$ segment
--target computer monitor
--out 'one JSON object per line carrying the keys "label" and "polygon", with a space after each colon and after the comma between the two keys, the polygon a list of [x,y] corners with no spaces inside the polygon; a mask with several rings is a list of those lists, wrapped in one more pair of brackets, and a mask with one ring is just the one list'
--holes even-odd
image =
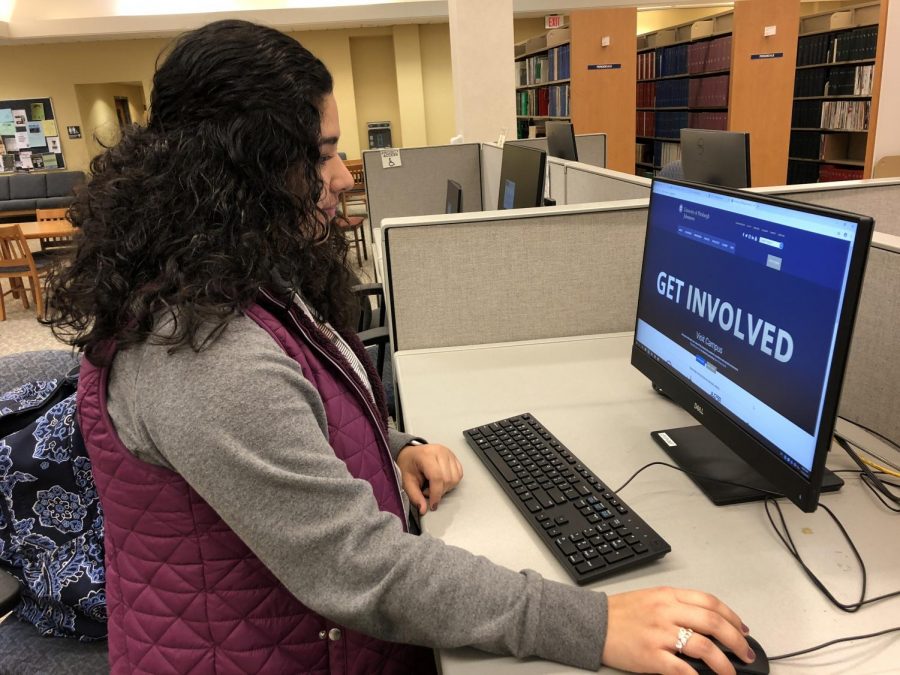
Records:
{"label": "computer monitor", "polygon": [[745,188],[751,186],[750,163],[749,133],[683,128],[681,132],[682,170],[686,181],[736,188]]}
{"label": "computer monitor", "polygon": [[462,213],[462,188],[458,182],[451,180],[447,180],[447,186],[445,212],[447,214]]}
{"label": "computer monitor", "polygon": [[546,155],[544,151],[529,147],[505,143],[503,149],[498,201],[498,209],[507,209],[535,207],[541,206],[544,194]]}
{"label": "computer monitor", "polygon": [[[872,218],[731,190],[657,179],[652,185],[631,363],[703,425],[652,433],[654,440],[685,470],[784,495],[805,511],[815,511],[821,490],[838,489],[843,482],[824,468],[832,434],[857,304],[873,226]],[[762,498],[760,492],[693,478],[710,499],[719,505]]]}
{"label": "computer monitor", "polygon": [[575,139],[574,128],[571,122],[561,121],[547,121],[545,126],[548,150],[548,154],[552,157],[573,161],[578,161],[576,143]]}

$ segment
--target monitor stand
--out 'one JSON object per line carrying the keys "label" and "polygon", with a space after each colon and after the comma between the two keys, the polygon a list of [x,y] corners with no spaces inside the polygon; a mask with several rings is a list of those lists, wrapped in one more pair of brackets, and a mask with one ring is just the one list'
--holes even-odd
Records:
{"label": "monitor stand", "polygon": [[[763,491],[779,493],[777,489],[702,425],[651,432],[651,436],[664,451],[683,469],[720,480],[725,480],[753,487],[745,488],[704,479],[688,474],[691,479],[715,505],[725,505],[762,500],[766,495]],[[834,473],[826,469],[823,476],[821,492],[829,492],[839,490],[845,482]],[[662,438],[661,433],[666,435],[677,445],[673,446]]]}

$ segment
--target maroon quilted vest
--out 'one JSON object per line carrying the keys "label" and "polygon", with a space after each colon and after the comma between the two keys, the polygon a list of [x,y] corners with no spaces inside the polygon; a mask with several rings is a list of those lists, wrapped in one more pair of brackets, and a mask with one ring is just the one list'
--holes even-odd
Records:
{"label": "maroon quilted vest", "polygon": [[[434,657],[431,649],[382,641],[345,628],[313,612],[292,596],[209,506],[176,472],[138,460],[121,443],[106,410],[108,368],[97,368],[85,361],[80,374],[77,406],[79,422],[93,466],[93,473],[104,511],[110,667],[113,674],[288,673],[354,674],[359,673],[435,673]],[[386,417],[380,385],[374,387],[381,411],[377,409],[344,358],[301,312],[283,305],[264,293],[247,314],[268,332],[299,365],[324,399],[330,443],[353,477],[369,481],[381,510],[391,512],[407,525],[386,439]],[[366,366],[371,382],[379,382],[363,349],[354,335],[343,335]]]}

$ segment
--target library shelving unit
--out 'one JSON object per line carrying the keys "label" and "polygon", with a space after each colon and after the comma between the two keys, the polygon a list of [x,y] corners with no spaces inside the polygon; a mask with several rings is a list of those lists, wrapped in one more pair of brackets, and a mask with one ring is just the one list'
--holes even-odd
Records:
{"label": "library shelving unit", "polygon": [[795,82],[788,169],[788,184],[857,179],[863,178],[875,73],[880,3],[874,2],[801,17]]}
{"label": "library shelving unit", "polygon": [[515,44],[515,60],[517,69],[516,94],[517,138],[527,138],[531,132],[530,127],[536,127],[535,134],[543,136],[543,122],[550,120],[570,120],[570,32],[568,28],[560,28]]}
{"label": "library shelving unit", "polygon": [[638,36],[637,71],[635,174],[652,177],[663,165],[681,158],[680,133],[681,128],[727,129],[734,12],[728,11],[699,20],[692,21]]}

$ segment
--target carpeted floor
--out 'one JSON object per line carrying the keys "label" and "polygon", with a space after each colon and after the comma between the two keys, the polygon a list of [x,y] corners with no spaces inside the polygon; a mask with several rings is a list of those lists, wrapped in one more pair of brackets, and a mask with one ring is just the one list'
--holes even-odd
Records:
{"label": "carpeted floor", "polygon": [[[66,349],[69,347],[54,337],[49,328],[38,323],[32,303],[28,310],[24,309],[22,303],[8,294],[4,299],[7,317],[5,321],[0,321],[0,356],[14,353],[47,349]],[[369,234],[367,226],[365,234],[367,240],[368,260],[364,259],[362,267],[357,267],[355,251],[351,250],[349,258],[352,267],[363,283],[373,281],[375,277],[371,245],[369,241]],[[9,290],[8,280],[0,280],[0,289]]]}

